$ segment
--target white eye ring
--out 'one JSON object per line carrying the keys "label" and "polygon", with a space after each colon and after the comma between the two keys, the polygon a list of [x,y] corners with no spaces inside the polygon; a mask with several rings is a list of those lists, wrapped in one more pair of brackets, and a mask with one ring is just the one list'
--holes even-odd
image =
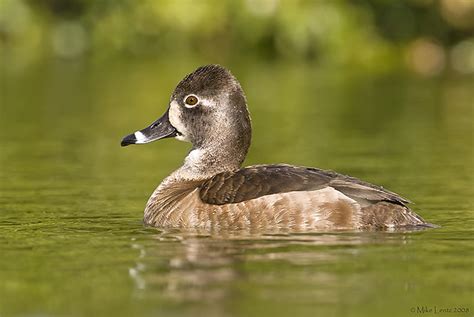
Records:
{"label": "white eye ring", "polygon": [[199,99],[196,95],[192,94],[188,95],[183,99],[184,104],[186,108],[192,108],[196,107],[199,103]]}

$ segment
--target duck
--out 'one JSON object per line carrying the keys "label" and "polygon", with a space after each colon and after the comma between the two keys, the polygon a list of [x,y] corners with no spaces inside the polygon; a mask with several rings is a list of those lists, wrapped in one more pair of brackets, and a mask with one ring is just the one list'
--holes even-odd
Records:
{"label": "duck", "polygon": [[403,228],[433,227],[408,207],[409,201],[395,193],[367,182],[329,170],[284,164],[257,165],[241,167],[251,143],[252,127],[245,94],[237,78],[225,67],[218,65],[206,65],[198,68],[180,81],[171,95],[167,109],[163,115],[147,127],[124,137],[120,146],[149,143],[160,139],[171,138],[192,143],[192,147],[181,166],[162,181],[149,198],[144,211],[144,223],[149,226],[165,228],[245,229],[325,230]]}

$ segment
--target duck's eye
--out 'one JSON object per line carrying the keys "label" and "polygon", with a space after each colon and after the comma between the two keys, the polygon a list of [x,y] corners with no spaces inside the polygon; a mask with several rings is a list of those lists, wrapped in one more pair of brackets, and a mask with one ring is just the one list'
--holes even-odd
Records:
{"label": "duck's eye", "polygon": [[190,95],[185,98],[185,105],[189,107],[194,107],[198,102],[199,101],[197,97],[193,95]]}

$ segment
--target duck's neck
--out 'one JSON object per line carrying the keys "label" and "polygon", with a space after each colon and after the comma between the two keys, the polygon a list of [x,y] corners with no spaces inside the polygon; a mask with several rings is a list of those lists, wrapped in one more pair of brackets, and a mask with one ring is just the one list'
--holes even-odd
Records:
{"label": "duck's neck", "polygon": [[239,152],[235,147],[229,146],[225,147],[221,146],[219,147],[211,147],[193,148],[186,157],[182,166],[171,175],[174,179],[183,180],[202,180],[207,179],[217,174],[227,171],[233,171],[239,169],[245,157],[247,150],[241,151]]}

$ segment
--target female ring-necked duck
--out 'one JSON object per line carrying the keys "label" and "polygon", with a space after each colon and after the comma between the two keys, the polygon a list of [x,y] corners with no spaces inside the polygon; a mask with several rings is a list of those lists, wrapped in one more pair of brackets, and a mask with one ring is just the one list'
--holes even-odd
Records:
{"label": "female ring-necked duck", "polygon": [[192,149],[187,156],[182,167],[175,171],[159,185],[149,199],[145,209],[144,220],[147,225],[163,227],[246,228],[327,229],[384,228],[410,226],[427,227],[431,226],[407,207],[407,200],[394,193],[352,177],[321,169],[280,164],[274,165],[260,165],[241,168],[251,142],[251,122],[244,93],[237,79],[226,69],[217,65],[208,65],[199,68],[187,76],[178,84],[171,97],[168,109],[163,116],[144,129],[127,136],[122,140],[121,145],[142,144],[169,137],[192,143]]}

